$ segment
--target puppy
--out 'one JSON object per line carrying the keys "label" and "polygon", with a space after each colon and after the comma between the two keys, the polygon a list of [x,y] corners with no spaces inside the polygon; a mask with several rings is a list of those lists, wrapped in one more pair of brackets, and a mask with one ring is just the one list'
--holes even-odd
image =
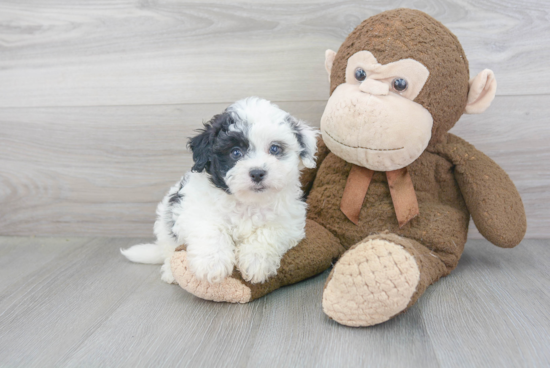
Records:
{"label": "puppy", "polygon": [[162,280],[169,283],[174,282],[170,265],[170,259],[176,247],[186,243],[188,264],[192,273],[199,279],[212,283],[219,282],[232,273],[235,266],[239,269],[244,279],[253,283],[261,283],[277,273],[282,256],[305,236],[306,207],[300,185],[300,168],[315,168],[316,138],[318,132],[266,100],[250,96],[233,104],[222,113],[213,117],[196,136],[188,141],[193,154],[194,166],[169,191],[157,208],[157,219],[153,228],[157,239],[154,244],[140,244],[121,251],[130,261],[144,263],[164,263],[161,269]]}

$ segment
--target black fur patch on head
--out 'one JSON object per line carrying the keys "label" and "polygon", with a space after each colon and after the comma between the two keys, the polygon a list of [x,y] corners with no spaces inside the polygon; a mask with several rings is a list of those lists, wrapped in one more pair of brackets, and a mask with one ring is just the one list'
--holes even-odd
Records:
{"label": "black fur patch on head", "polygon": [[227,173],[237,162],[231,155],[231,151],[235,148],[240,148],[244,155],[249,147],[249,142],[244,132],[236,130],[229,131],[230,126],[236,122],[228,111],[224,113],[214,116],[211,121],[205,124],[203,129],[200,130],[201,134],[189,140],[189,146],[193,152],[194,165],[191,171],[200,172],[204,170],[210,175],[210,181],[217,187],[229,193],[229,188],[225,182],[224,178]]}
{"label": "black fur patch on head", "polygon": [[218,134],[221,130],[227,130],[230,125],[234,123],[232,117],[227,113],[221,113],[223,114],[216,115],[208,122],[204,124],[204,128],[198,130],[199,134],[196,136],[189,139],[188,143],[188,147],[192,150],[194,165],[191,170],[194,172],[201,172],[207,168],[210,164],[210,160],[212,155],[212,146]]}
{"label": "black fur patch on head", "polygon": [[300,157],[303,158],[308,154],[306,145],[305,144],[301,129],[299,128],[299,124],[296,120],[296,119],[291,116],[288,116],[285,120],[290,126],[296,138],[301,149],[300,152]]}
{"label": "black fur patch on head", "polygon": [[228,171],[235,166],[238,160],[231,157],[231,151],[235,148],[239,148],[245,155],[249,148],[249,142],[243,131],[221,131],[218,136],[213,146],[213,153],[211,161],[210,171],[206,170],[211,176],[210,180],[219,188],[223,189],[229,192],[229,189],[225,183],[224,178]]}

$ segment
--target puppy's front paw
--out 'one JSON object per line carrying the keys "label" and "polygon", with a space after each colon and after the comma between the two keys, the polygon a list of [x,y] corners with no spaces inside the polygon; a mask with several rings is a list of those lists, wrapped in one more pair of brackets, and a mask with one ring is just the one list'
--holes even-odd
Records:
{"label": "puppy's front paw", "polygon": [[177,284],[172,273],[171,266],[169,262],[170,258],[166,261],[165,262],[161,268],[161,280],[167,283],[172,284]]}
{"label": "puppy's front paw", "polygon": [[234,260],[234,256],[218,252],[214,253],[196,255],[188,254],[188,263],[191,271],[197,279],[210,282],[208,283],[219,283],[232,273],[235,261]]}
{"label": "puppy's front paw", "polygon": [[270,277],[276,275],[278,269],[280,264],[280,259],[271,259],[267,256],[256,253],[242,253],[239,255],[238,268],[242,275],[244,280],[254,283],[263,283]]}

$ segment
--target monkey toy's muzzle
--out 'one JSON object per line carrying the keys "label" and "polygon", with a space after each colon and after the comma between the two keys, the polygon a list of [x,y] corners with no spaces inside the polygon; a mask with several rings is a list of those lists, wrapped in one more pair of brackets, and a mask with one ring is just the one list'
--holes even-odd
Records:
{"label": "monkey toy's muzzle", "polygon": [[321,128],[323,139],[327,146],[334,154],[351,163],[377,171],[390,171],[405,167],[417,159],[427,146],[430,140],[433,120],[429,112],[421,105],[388,90],[382,82],[374,81],[363,86],[359,85],[342,84],[335,89],[327,104],[321,120]]}

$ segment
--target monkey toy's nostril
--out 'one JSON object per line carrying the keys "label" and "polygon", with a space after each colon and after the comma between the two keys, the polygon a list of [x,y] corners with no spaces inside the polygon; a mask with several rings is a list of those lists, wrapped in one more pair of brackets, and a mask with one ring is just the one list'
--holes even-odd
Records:
{"label": "monkey toy's nostril", "polygon": [[249,174],[250,176],[255,183],[260,183],[264,178],[266,174],[266,171],[261,169],[254,169],[249,172]]}

